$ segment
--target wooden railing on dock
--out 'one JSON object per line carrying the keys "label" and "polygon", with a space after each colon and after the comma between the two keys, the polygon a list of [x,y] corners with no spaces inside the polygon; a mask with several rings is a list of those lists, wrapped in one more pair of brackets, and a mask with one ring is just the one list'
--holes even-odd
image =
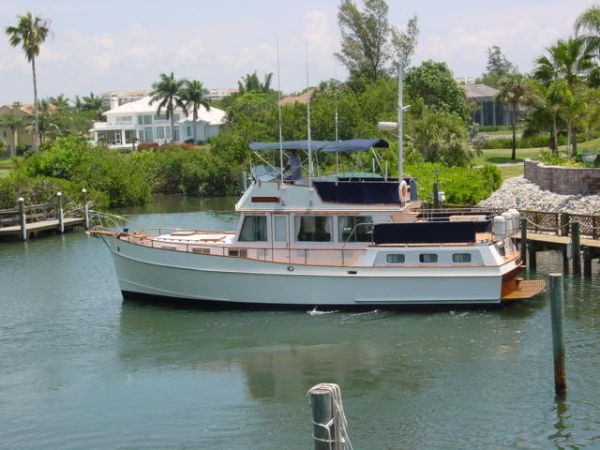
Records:
{"label": "wooden railing on dock", "polygon": [[91,204],[87,199],[87,192],[84,188],[82,191],[83,199],[83,205],[71,205],[69,209],[64,210],[62,193],[58,192],[54,200],[46,203],[41,204],[25,205],[23,197],[16,200],[16,208],[0,210],[0,237],[18,237],[22,240],[27,240],[32,233],[35,234],[43,231],[56,230],[62,233],[67,229],[82,225],[89,229],[89,208]]}

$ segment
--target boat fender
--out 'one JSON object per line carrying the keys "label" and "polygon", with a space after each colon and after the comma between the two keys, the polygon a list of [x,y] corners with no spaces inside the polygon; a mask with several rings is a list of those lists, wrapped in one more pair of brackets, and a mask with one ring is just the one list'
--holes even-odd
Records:
{"label": "boat fender", "polygon": [[399,185],[400,202],[402,203],[406,203],[409,199],[408,189],[408,185],[406,181],[402,180]]}

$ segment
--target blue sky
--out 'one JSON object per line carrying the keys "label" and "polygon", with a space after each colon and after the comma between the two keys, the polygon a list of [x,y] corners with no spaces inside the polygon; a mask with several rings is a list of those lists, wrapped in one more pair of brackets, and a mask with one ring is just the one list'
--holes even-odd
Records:
{"label": "blue sky", "polygon": [[[310,56],[310,77],[313,82],[333,77],[336,70],[332,54],[340,40],[336,17],[338,0],[259,1],[223,0],[219,1],[183,0],[168,2],[98,0],[1,0],[0,5],[0,24],[2,28],[15,22],[17,15],[29,10],[51,19],[53,34],[43,49],[38,62],[40,96],[45,97],[63,93],[70,96],[117,89],[148,89],[161,72],[175,72],[176,76],[200,79],[208,88],[233,87],[243,74],[256,70],[260,73],[276,71],[276,39],[280,39],[281,87],[286,92],[302,89],[305,85],[304,52],[307,44]],[[496,44],[523,70],[531,69],[533,59],[555,40],[571,33],[574,18],[594,1],[590,0],[504,0],[500,1],[434,0],[407,1],[389,0],[391,24],[402,27],[411,15],[417,14],[421,31],[414,63],[429,59],[447,62],[457,76],[478,76],[485,68],[487,47]],[[3,34],[0,38],[0,105],[15,100],[30,102],[32,97],[30,68],[21,53],[9,46]],[[345,76],[343,68],[337,67],[339,79]]]}

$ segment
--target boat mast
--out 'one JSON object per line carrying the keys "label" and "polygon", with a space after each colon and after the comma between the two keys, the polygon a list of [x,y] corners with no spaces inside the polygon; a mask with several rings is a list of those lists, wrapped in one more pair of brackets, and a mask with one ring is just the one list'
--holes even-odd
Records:
{"label": "boat mast", "polygon": [[404,62],[400,59],[398,66],[398,123],[397,127],[398,131],[398,182],[401,182],[403,178],[403,158],[404,154],[403,147],[403,115],[404,111],[403,102],[403,70]]}
{"label": "boat mast", "polygon": [[[338,89],[337,82],[337,62],[334,58],[334,83],[333,87],[334,91],[335,115],[334,114],[335,132],[335,141],[338,142],[339,140],[338,116],[338,102],[337,87]],[[339,173],[339,154],[340,153],[336,152],[336,172]]]}
{"label": "boat mast", "polygon": [[308,48],[308,44],[306,44],[306,73],[307,93],[308,97],[307,104],[307,137],[308,159],[308,167],[309,187],[310,185],[312,188],[313,170],[312,152],[311,145],[311,112],[310,108],[311,96],[309,81],[309,63]]}
{"label": "boat mast", "polygon": [[279,145],[280,167],[280,180],[283,182],[284,167],[283,160],[282,120],[281,101],[281,96],[280,73],[280,64],[279,41],[279,37],[277,40],[277,78],[278,100],[278,111]]}

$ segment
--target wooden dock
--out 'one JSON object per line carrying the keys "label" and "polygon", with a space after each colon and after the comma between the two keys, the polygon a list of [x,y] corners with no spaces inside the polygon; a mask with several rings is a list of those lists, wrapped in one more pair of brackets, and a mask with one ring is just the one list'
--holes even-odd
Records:
{"label": "wooden dock", "polygon": [[82,192],[83,206],[72,204],[67,210],[63,209],[63,200],[62,193],[57,193],[54,200],[47,203],[31,205],[25,205],[23,198],[17,199],[16,209],[0,210],[0,240],[17,239],[25,241],[32,237],[42,234],[54,232],[63,233],[79,227],[89,228],[89,203],[87,199],[87,192],[84,188]]}

